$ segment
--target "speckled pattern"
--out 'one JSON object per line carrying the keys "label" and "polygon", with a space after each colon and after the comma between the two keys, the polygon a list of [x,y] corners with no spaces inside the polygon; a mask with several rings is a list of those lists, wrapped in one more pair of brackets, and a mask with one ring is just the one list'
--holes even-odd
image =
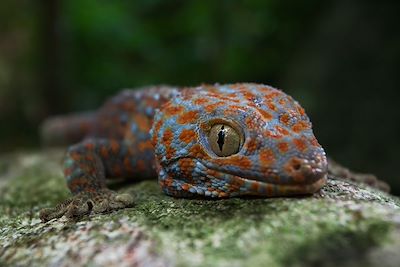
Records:
{"label": "speckled pattern", "polygon": [[[126,90],[110,100],[96,112],[50,119],[43,126],[44,140],[60,140],[64,142],[84,140],[68,149],[64,163],[64,173],[70,190],[76,196],[53,209],[48,209],[40,214],[43,220],[59,217],[65,214],[71,217],[93,211],[100,212],[133,205],[129,196],[121,196],[107,189],[105,182],[106,178],[123,177],[134,180],[154,177],[158,174],[160,186],[166,194],[178,197],[207,197],[222,198],[247,195],[271,197],[314,193],[326,183],[327,163],[324,151],[317,141],[313,134],[310,121],[302,107],[288,95],[269,86],[258,84],[241,83],[225,85],[206,85],[190,88],[178,88],[163,86],[147,88],[140,90]],[[210,145],[210,129],[216,125],[225,125],[231,127],[241,138],[238,151],[228,156],[218,156]]]}

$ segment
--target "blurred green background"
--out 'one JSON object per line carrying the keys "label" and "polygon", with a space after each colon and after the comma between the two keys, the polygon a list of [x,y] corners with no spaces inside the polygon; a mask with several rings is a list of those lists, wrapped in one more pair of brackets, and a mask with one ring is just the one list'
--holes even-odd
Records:
{"label": "blurred green background", "polygon": [[40,143],[37,133],[37,127],[43,119],[50,115],[94,108],[122,88],[154,84],[195,85],[202,83],[250,81],[264,83],[283,89],[297,99],[306,109],[313,122],[316,136],[331,157],[355,170],[374,173],[391,184],[394,194],[400,194],[400,176],[398,172],[400,144],[400,91],[400,25],[399,21],[400,1],[339,0],[335,1],[256,0],[238,1],[201,0],[197,1],[156,0],[116,1],[94,0],[1,0],[0,7],[0,141],[1,152],[38,147]]}

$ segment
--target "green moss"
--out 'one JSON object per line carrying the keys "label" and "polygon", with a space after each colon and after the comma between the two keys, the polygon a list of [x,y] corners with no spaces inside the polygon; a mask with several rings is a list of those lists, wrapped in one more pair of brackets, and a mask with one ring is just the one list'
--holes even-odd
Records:
{"label": "green moss", "polygon": [[366,254],[372,249],[378,246],[388,239],[388,234],[390,231],[390,223],[376,220],[372,220],[361,227],[361,224],[354,229],[344,228],[343,229],[337,228],[322,234],[316,238],[307,239],[300,245],[289,250],[285,256],[281,255],[281,261],[283,266],[299,266],[299,264],[309,266],[342,266],[367,265]]}
{"label": "green moss", "polygon": [[[155,181],[144,181],[134,184],[126,184],[117,190],[130,193],[135,197],[135,207],[107,214],[90,216],[77,223],[58,220],[42,225],[37,218],[39,209],[46,206],[52,206],[69,195],[54,160],[44,156],[34,156],[38,160],[22,168],[0,189],[3,194],[0,195],[0,243],[4,244],[0,252],[0,259],[4,254],[2,265],[21,265],[21,262],[30,265],[48,265],[55,256],[65,261],[78,258],[83,260],[79,264],[93,265],[92,258],[108,247],[125,246],[127,250],[133,238],[131,233],[140,229],[148,240],[152,241],[152,249],[167,262],[179,266],[223,266],[227,265],[250,266],[325,266],[361,264],[370,264],[370,252],[392,244],[400,244],[400,236],[392,234],[400,228],[398,218],[400,214],[398,200],[386,194],[336,180],[331,180],[318,197],[259,199],[196,200],[184,199],[177,199],[164,195]],[[84,254],[78,257],[83,249],[88,249],[92,255],[83,262]],[[75,258],[69,254],[63,254],[67,247],[74,252]],[[32,252],[37,256],[28,261]],[[76,240],[80,240],[77,246]]]}
{"label": "green moss", "polygon": [[[357,258],[365,252],[379,245],[381,241],[387,238],[391,223],[387,218],[381,218],[380,214],[389,211],[379,204],[368,202],[359,205],[356,201],[348,201],[340,203],[330,199],[300,198],[256,199],[230,199],[218,201],[202,200],[174,199],[162,194],[155,182],[143,182],[129,189],[136,197],[136,206],[131,210],[122,212],[146,228],[151,237],[162,241],[161,251],[166,248],[184,249],[187,255],[200,254],[203,259],[200,265],[207,266],[216,262],[227,264],[231,261],[243,264],[247,262],[261,266],[266,262],[279,266],[293,265],[304,262],[321,265],[329,255],[342,255],[342,261],[350,260]],[[176,255],[182,262],[190,265],[195,264],[191,259]],[[248,255],[256,255],[251,260]]]}
{"label": "green moss", "polygon": [[4,204],[14,208],[23,208],[41,205],[49,203],[55,203],[64,199],[69,195],[69,193],[65,185],[64,180],[57,177],[55,178],[41,173],[33,169],[31,173],[16,178],[10,185],[2,198]]}

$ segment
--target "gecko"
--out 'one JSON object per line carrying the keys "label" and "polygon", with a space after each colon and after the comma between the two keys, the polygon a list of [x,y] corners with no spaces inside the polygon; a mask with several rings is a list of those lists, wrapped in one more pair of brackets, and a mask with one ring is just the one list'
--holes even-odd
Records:
{"label": "gecko", "polygon": [[126,89],[110,99],[96,111],[50,118],[45,121],[42,128],[43,139],[48,143],[72,144],[66,151],[63,168],[65,180],[73,196],[52,208],[41,209],[39,216],[43,222],[62,217],[76,218],[93,213],[101,213],[134,206],[133,195],[108,190],[106,180],[124,178],[132,181],[158,177],[158,183],[165,194],[175,197],[216,199],[247,196],[268,197],[291,196],[313,194],[327,182],[327,160],[324,150],[314,136],[310,120],[298,102],[282,91],[267,85],[252,83],[236,83],[232,84],[206,84],[195,87],[152,86],[136,90]]}

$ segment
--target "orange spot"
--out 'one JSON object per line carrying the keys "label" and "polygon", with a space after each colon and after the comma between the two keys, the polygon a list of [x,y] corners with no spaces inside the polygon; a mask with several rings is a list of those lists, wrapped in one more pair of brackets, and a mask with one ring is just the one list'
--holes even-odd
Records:
{"label": "orange spot", "polygon": [[204,90],[207,94],[206,98],[207,97],[209,98],[213,98],[218,99],[219,98],[221,94],[220,93],[216,87],[211,85],[203,85],[203,92]]}
{"label": "orange spot", "polygon": [[180,169],[183,173],[183,175],[185,175],[189,177],[191,177],[193,169],[195,166],[195,164],[193,160],[189,158],[184,158],[180,160],[179,161],[179,165]]}
{"label": "orange spot", "polygon": [[173,135],[174,135],[171,129],[167,129],[166,131],[165,129],[162,139],[163,144],[168,147],[168,145],[169,147],[172,141],[173,137]]}
{"label": "orange spot", "polygon": [[245,120],[246,125],[249,129],[253,129],[258,126],[257,122],[254,119],[254,117],[247,117]]}
{"label": "orange spot", "polygon": [[163,141],[163,143],[166,147],[166,155],[167,159],[171,159],[174,155],[176,151],[175,149],[171,147],[171,143],[174,135],[172,131],[173,130],[167,129],[164,133],[162,141]]}
{"label": "orange spot", "polygon": [[297,122],[294,126],[293,124],[292,130],[297,133],[301,132],[310,128],[310,127],[309,123],[308,123],[304,121],[301,121]]}
{"label": "orange spot", "polygon": [[227,95],[229,98],[236,98],[237,97],[236,93],[231,93]]}
{"label": "orange spot", "polygon": [[280,95],[281,95],[281,93],[277,91],[274,91],[270,93],[265,96],[265,98],[267,101],[268,102],[269,102],[273,99]]}
{"label": "orange spot", "polygon": [[94,146],[94,144],[90,142],[91,143],[87,143],[83,146],[87,149],[86,150],[92,151],[90,150],[93,150]]}
{"label": "orange spot", "polygon": [[184,109],[182,106],[178,106],[168,105],[163,109],[164,114],[168,116],[174,116],[181,113]]}
{"label": "orange spot", "polygon": [[117,176],[118,177],[122,175],[122,170],[120,165],[119,164],[115,164],[117,165],[112,166],[113,176]]}
{"label": "orange spot", "polygon": [[204,156],[203,150],[200,144],[197,144],[193,145],[190,149],[190,153],[192,157],[198,157],[200,158]]}
{"label": "orange spot", "polygon": [[280,126],[277,126],[275,127],[278,132],[282,135],[286,136],[289,135],[289,131],[288,131],[284,128]]}
{"label": "orange spot", "polygon": [[259,182],[255,181],[253,181],[250,187],[251,191],[258,192],[260,186]]}
{"label": "orange spot", "polygon": [[130,157],[125,157],[123,161],[124,167],[127,171],[127,172],[132,173],[133,171],[133,169],[131,164]]}
{"label": "orange spot", "polygon": [[139,151],[142,152],[148,149],[153,149],[153,146],[150,140],[147,140],[147,141],[139,143],[138,148],[139,146]]}
{"label": "orange spot", "polygon": [[283,136],[275,132],[273,132],[268,130],[265,132],[265,136],[268,138],[279,139],[283,137]]}
{"label": "orange spot", "polygon": [[161,119],[160,121],[157,121],[157,122],[154,129],[152,139],[152,143],[154,147],[157,143],[158,139],[158,134],[160,130],[162,123]]}
{"label": "orange spot", "polygon": [[166,158],[168,159],[172,159],[175,155],[176,151],[173,147],[169,146],[167,146],[166,149]]}
{"label": "orange spot", "polygon": [[276,105],[271,102],[269,102],[268,104],[267,102],[267,106],[270,107],[268,108],[274,111],[277,111],[278,110],[276,106]]}
{"label": "orange spot", "polygon": [[181,186],[184,191],[188,191],[190,187],[189,186],[188,184],[184,183],[185,184],[181,184],[183,185]]}
{"label": "orange spot", "polygon": [[263,167],[269,166],[273,164],[275,160],[275,156],[272,150],[270,149],[264,149],[260,151],[259,159],[261,164],[263,165]]}
{"label": "orange spot", "polygon": [[248,152],[249,151],[251,153],[255,151],[257,149],[258,145],[258,143],[256,139],[253,139],[249,140],[249,141],[246,146]]}
{"label": "orange spot", "polygon": [[273,92],[273,88],[272,88],[268,86],[262,86],[258,87],[258,90],[263,91],[264,94],[267,94],[271,92],[272,90]]}
{"label": "orange spot", "polygon": [[118,142],[114,140],[111,140],[110,143],[111,150],[113,154],[117,154],[119,152],[120,146]]}
{"label": "orange spot", "polygon": [[151,122],[146,116],[142,115],[134,115],[134,119],[133,117],[134,122],[138,125],[139,129],[142,131],[148,132],[150,130],[151,126]]}
{"label": "orange spot", "polygon": [[304,140],[300,139],[294,139],[293,142],[298,150],[302,152],[307,149],[307,145]]}
{"label": "orange spot", "polygon": [[246,157],[240,156],[233,156],[231,157],[232,158],[220,160],[225,163],[223,164],[226,165],[231,165],[239,167],[241,169],[249,169],[252,167],[252,163],[251,160]]}
{"label": "orange spot", "polygon": [[209,169],[208,171],[207,169],[207,174],[213,177],[216,177],[218,175],[217,171]]}
{"label": "orange spot", "polygon": [[190,129],[183,129],[179,137],[180,140],[185,143],[189,143],[193,141],[196,141],[197,137],[196,139],[197,136],[195,131]]}
{"label": "orange spot", "polygon": [[271,120],[273,117],[270,113],[262,109],[258,109],[259,113],[260,112],[264,119],[269,120]]}
{"label": "orange spot", "polygon": [[200,126],[200,127],[203,131],[207,132],[211,129],[210,124],[206,123],[202,123]]}
{"label": "orange spot", "polygon": [[297,109],[301,116],[302,116],[306,115],[305,111],[302,107],[298,105],[297,108]]}
{"label": "orange spot", "polygon": [[280,105],[285,106],[287,104],[287,100],[285,98],[281,98],[278,102]]}
{"label": "orange spot", "polygon": [[248,100],[248,101],[252,101],[256,98],[255,95],[246,89],[246,91],[243,91],[241,92],[244,98]]}
{"label": "orange spot", "polygon": [[223,110],[225,111],[223,111],[225,115],[236,114],[238,110],[243,110],[243,107],[238,105],[230,105],[225,109]]}
{"label": "orange spot", "polygon": [[194,160],[190,158],[183,158],[179,160],[179,165],[181,169],[186,169],[192,167],[196,166],[195,165]]}
{"label": "orange spot", "polygon": [[193,101],[193,102],[195,105],[199,105],[202,106],[208,102],[209,102],[209,100],[205,98],[198,98]]}
{"label": "orange spot", "polygon": [[109,152],[107,147],[103,146],[100,148],[100,154],[103,159],[107,159],[109,156]]}
{"label": "orange spot", "polygon": [[248,101],[247,106],[252,107],[256,109],[258,109],[258,106],[253,102],[249,102]]}
{"label": "orange spot", "polygon": [[220,192],[219,195],[219,197],[223,198],[228,197],[228,194],[225,192]]}
{"label": "orange spot", "polygon": [[168,186],[172,186],[173,182],[173,179],[169,178],[165,180],[165,185]]}
{"label": "orange spot", "polygon": [[242,107],[237,105],[229,105],[229,108],[227,109],[231,109],[237,111],[235,110],[242,109]]}
{"label": "orange spot", "polygon": [[234,191],[240,190],[238,189],[241,188],[244,184],[245,183],[243,179],[234,179],[230,182],[229,187],[231,192]]}
{"label": "orange spot", "polygon": [[286,153],[289,149],[289,144],[285,142],[282,142],[278,144],[278,148],[279,150],[282,154]]}
{"label": "orange spot", "polygon": [[239,103],[240,101],[239,99],[230,97],[219,97],[220,100],[228,101],[236,103]]}
{"label": "orange spot", "polygon": [[211,104],[206,106],[205,109],[208,112],[212,112],[219,107],[224,106],[225,104],[225,103],[221,101],[213,104]]}
{"label": "orange spot", "polygon": [[311,138],[310,141],[311,145],[315,147],[319,147],[320,145],[315,137]]}
{"label": "orange spot", "polygon": [[139,172],[147,170],[146,169],[146,165],[144,160],[138,160],[136,165],[137,169]]}
{"label": "orange spot", "polygon": [[179,116],[179,117],[177,121],[180,124],[189,124],[193,123],[197,120],[198,116],[198,111],[189,111]]}
{"label": "orange spot", "polygon": [[280,117],[280,122],[285,125],[288,126],[286,125],[290,125],[289,124],[291,117],[288,113],[286,113],[281,116]]}

